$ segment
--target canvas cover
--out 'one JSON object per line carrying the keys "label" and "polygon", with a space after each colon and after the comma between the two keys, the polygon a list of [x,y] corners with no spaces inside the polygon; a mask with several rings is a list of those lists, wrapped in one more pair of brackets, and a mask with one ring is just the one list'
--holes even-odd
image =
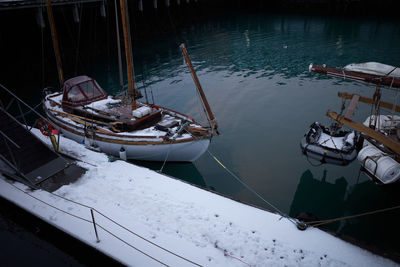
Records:
{"label": "canvas cover", "polygon": [[396,77],[400,77],[400,69],[394,66],[384,64],[376,62],[367,62],[363,63],[353,63],[348,65],[344,67],[345,70],[358,72],[377,75],[381,76]]}
{"label": "canvas cover", "polygon": [[95,101],[101,100],[107,98],[107,94],[99,85],[95,80],[87,76],[78,76],[68,80],[64,83],[62,105],[65,106],[75,107],[89,104]]}

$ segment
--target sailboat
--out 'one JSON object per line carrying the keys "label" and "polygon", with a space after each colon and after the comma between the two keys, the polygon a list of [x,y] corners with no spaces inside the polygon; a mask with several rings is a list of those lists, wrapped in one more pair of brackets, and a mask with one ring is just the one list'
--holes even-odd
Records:
{"label": "sailboat", "polygon": [[157,161],[192,162],[199,158],[207,149],[213,136],[218,134],[217,123],[209,105],[193,67],[184,44],[180,46],[185,60],[189,67],[193,78],[202,100],[209,124],[208,126],[201,125],[192,118],[173,110],[153,104],[137,101],[134,80],[132,53],[127,6],[127,0],[120,0],[120,7],[124,37],[125,55],[127,64],[129,89],[125,97],[116,97],[108,95],[94,79],[85,75],[70,78],[64,82],[57,40],[57,33],[55,29],[53,15],[51,7],[51,0],[47,0],[47,5],[60,82],[63,89],[59,92],[46,92],[43,102],[43,108],[50,122],[47,128],[55,128],[66,137],[84,144],[87,148],[99,151],[125,159]]}
{"label": "sailboat", "polygon": [[[358,153],[357,158],[361,164],[363,170],[374,181],[378,184],[391,184],[400,181],[400,116],[391,114],[387,115],[380,114],[381,108],[389,109],[392,113],[400,111],[400,106],[387,102],[381,100],[382,91],[381,88],[386,88],[400,90],[400,69],[397,67],[376,62],[367,62],[363,63],[353,63],[341,68],[327,67],[326,65],[318,66],[310,64],[309,69],[311,71],[341,78],[355,80],[375,84],[376,88],[372,98],[364,97],[357,94],[351,94],[344,92],[339,92],[338,96],[344,100],[351,99],[347,112],[344,116],[328,109],[327,116],[334,120],[340,125],[346,125],[361,133],[364,139],[362,147]],[[362,123],[357,122],[352,120],[352,115],[359,101],[372,105],[370,116]]]}
{"label": "sailboat", "polygon": [[377,62],[364,62],[360,63],[352,63],[347,65],[342,68],[332,67],[326,66],[325,64],[321,65],[315,65],[311,63],[309,66],[309,71],[311,71],[319,73],[346,79],[346,78],[374,84],[381,86],[388,86],[396,88],[400,88],[400,69],[394,66]]}

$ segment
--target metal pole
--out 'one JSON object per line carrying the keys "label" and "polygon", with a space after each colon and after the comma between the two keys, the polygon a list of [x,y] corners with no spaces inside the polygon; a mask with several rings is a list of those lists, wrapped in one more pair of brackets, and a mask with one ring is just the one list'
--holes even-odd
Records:
{"label": "metal pole", "polygon": [[91,213],[92,219],[93,224],[96,237],[96,242],[99,243],[100,241],[98,237],[97,228],[96,229],[96,224],[94,216],[93,209],[90,209]]}
{"label": "metal pole", "polygon": [[48,17],[51,28],[51,32],[53,41],[53,45],[55,53],[57,66],[59,78],[60,86],[61,88],[64,84],[64,80],[62,66],[61,59],[58,42],[56,29],[55,28],[54,18],[51,4],[51,0],[46,0],[47,3]]}

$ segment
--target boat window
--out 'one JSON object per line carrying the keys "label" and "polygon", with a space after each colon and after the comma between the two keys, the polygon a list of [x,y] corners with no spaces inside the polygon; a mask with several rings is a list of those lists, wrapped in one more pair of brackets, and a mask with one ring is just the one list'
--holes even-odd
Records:
{"label": "boat window", "polygon": [[107,93],[104,91],[102,89],[96,81],[86,76],[79,76],[70,79],[64,83],[64,93],[62,103],[65,106],[70,106],[74,107],[88,104],[95,101],[107,98]]}
{"label": "boat window", "polygon": [[79,86],[74,86],[69,90],[68,94],[68,98],[70,101],[77,102],[81,101],[86,100],[86,98],[85,96],[78,87]]}
{"label": "boat window", "polygon": [[100,97],[104,95],[98,84],[93,80],[91,81],[84,82],[79,84],[79,86],[83,93],[86,95],[88,99],[92,99]]}

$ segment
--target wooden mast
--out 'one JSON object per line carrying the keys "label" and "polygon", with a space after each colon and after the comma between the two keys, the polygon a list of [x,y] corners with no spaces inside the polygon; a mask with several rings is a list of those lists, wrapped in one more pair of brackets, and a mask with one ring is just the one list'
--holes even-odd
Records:
{"label": "wooden mast", "polygon": [[381,143],[392,150],[393,151],[398,154],[400,154],[400,143],[364,125],[353,121],[342,116],[330,110],[328,110],[327,115],[328,116],[333,119],[354,129],[361,132],[374,139]]}
{"label": "wooden mast", "polygon": [[135,92],[134,75],[133,64],[132,51],[130,31],[129,25],[128,12],[127,0],[120,0],[122,23],[124,38],[125,53],[127,65],[128,88],[128,92],[130,97],[131,97],[132,103],[132,110],[136,110]]}
{"label": "wooden mast", "polygon": [[63,71],[59,48],[58,43],[57,34],[55,26],[54,18],[51,4],[51,0],[46,0],[47,4],[48,17],[50,26],[51,27],[51,31],[53,43],[53,47],[55,52],[57,66],[59,79],[60,85],[60,87],[62,87],[64,83]]}
{"label": "wooden mast", "polygon": [[192,64],[184,44],[181,44],[180,47],[182,51],[184,58],[188,65],[192,75],[194,81],[198,91],[200,94],[202,100],[207,112],[210,122],[213,131],[215,131],[218,135],[218,131],[216,131],[218,127],[217,122],[207,100],[205,95],[198,78],[195,72]]}
{"label": "wooden mast", "polygon": [[122,65],[121,49],[120,40],[120,35],[118,19],[118,11],[117,0],[114,0],[116,23],[117,42],[118,61],[119,70],[120,86],[121,91],[123,90],[124,86],[123,78]]}

